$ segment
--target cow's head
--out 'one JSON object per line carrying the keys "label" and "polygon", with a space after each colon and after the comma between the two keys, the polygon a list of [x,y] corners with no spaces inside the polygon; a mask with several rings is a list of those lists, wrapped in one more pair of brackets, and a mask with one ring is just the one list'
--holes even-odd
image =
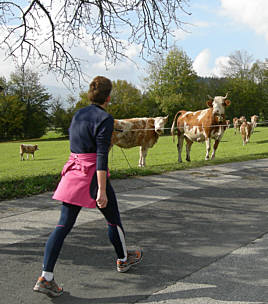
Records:
{"label": "cow's head", "polygon": [[227,100],[228,92],[225,97],[221,96],[215,96],[213,99],[212,97],[208,95],[209,99],[210,100],[206,102],[208,106],[213,108],[213,114],[217,116],[219,121],[221,121],[224,119],[225,109],[227,105],[228,107],[231,103],[230,100]]}
{"label": "cow's head", "polygon": [[241,116],[239,119],[241,123],[246,122],[247,121],[245,116]]}
{"label": "cow's head", "polygon": [[154,118],[154,122],[155,132],[160,135],[162,134],[164,127],[168,119],[168,116],[164,117],[156,117]]}
{"label": "cow's head", "polygon": [[35,150],[39,150],[38,145],[34,145]]}

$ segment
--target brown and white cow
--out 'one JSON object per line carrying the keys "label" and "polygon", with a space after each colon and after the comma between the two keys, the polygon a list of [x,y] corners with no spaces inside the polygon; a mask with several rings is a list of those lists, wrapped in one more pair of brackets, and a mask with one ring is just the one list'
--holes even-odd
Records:
{"label": "brown and white cow", "polygon": [[240,127],[242,124],[242,123],[246,121],[246,117],[244,116],[239,117],[241,118],[234,117],[233,120],[234,132],[236,136],[236,134],[237,129],[240,133]]}
{"label": "brown and white cow", "polygon": [[114,129],[111,140],[111,146],[116,145],[122,148],[131,148],[136,146],[140,146],[140,152],[139,167],[144,167],[147,154],[149,148],[153,147],[162,133],[165,125],[168,119],[168,116],[164,117],[146,118],[137,118],[114,120]]}
{"label": "brown and white cow", "polygon": [[231,124],[230,125],[230,120],[226,120],[226,125],[228,129],[230,128]]}
{"label": "brown and white cow", "polygon": [[236,131],[240,129],[241,124],[239,120],[239,118],[235,117],[234,116],[233,121],[234,133],[236,136]]}
{"label": "brown and white cow", "polygon": [[20,147],[20,152],[21,160],[24,160],[24,157],[23,156],[25,152],[27,155],[27,161],[29,157],[29,154],[32,154],[32,158],[34,159],[34,154],[36,150],[40,150],[38,149],[38,145],[31,145],[21,144]]}
{"label": "brown and white cow", "polygon": [[[211,158],[214,159],[216,150],[226,128],[225,112],[226,106],[229,106],[231,102],[227,98],[227,93],[225,97],[217,96],[213,98],[209,96],[209,101],[206,102],[209,108],[193,112],[187,111],[180,111],[175,115],[172,126],[171,131],[172,137],[174,142],[174,132],[176,120],[177,119],[178,140],[177,148],[178,150],[178,161],[182,162],[181,154],[183,145],[183,141],[185,137],[186,143],[186,160],[190,162],[190,150],[193,142],[206,142],[206,153],[205,160],[209,160],[209,154],[211,147],[211,139],[214,139],[215,141]],[[180,116],[177,118],[178,113]]]}
{"label": "brown and white cow", "polygon": [[258,115],[255,115],[251,116],[252,130],[252,134],[254,131],[254,130],[257,126],[257,124],[259,117]]}
{"label": "brown and white cow", "polygon": [[253,130],[253,124],[249,122],[244,121],[241,125],[240,128],[240,132],[242,136],[243,144],[244,145],[248,143]]}

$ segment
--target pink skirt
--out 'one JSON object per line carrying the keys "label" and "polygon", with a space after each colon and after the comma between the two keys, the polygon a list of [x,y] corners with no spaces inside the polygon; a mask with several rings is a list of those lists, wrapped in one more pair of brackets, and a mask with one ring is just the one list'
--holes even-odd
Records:
{"label": "pink skirt", "polygon": [[62,177],[52,198],[63,202],[88,208],[96,208],[96,201],[90,195],[90,187],[92,178],[96,171],[96,153],[91,153],[79,154],[71,153],[69,159],[63,168],[61,173]]}

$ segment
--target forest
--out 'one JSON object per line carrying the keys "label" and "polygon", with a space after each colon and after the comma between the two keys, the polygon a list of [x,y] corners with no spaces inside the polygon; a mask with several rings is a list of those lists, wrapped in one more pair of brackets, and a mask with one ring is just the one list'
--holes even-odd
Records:
{"label": "forest", "polygon": [[[245,51],[238,50],[230,54],[228,64],[222,67],[222,77],[201,77],[194,71],[192,59],[181,49],[173,47],[164,54],[155,56],[153,60],[147,65],[147,73],[143,80],[141,89],[123,79],[114,81],[110,104],[108,110],[116,119],[139,117],[153,117],[165,115],[169,115],[169,121],[167,127],[171,126],[175,114],[182,109],[192,111],[206,108],[206,102],[209,96],[225,96],[227,92],[231,103],[226,112],[226,119],[243,116],[250,120],[251,115],[259,115],[259,122],[266,122],[268,115],[268,58],[264,62],[259,60],[253,61],[252,56]],[[18,69],[11,74],[8,81],[5,77],[0,77],[0,141],[20,140],[41,137],[49,130],[56,130],[64,136],[68,136],[68,129],[73,115],[79,108],[89,105],[86,91],[81,91],[78,98],[69,95],[65,100],[58,98],[54,98],[42,84],[38,73],[29,69]]]}

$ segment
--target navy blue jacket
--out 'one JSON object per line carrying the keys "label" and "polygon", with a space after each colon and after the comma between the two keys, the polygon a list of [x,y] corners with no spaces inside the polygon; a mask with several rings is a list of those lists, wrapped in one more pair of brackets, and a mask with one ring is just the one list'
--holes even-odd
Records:
{"label": "navy blue jacket", "polygon": [[101,107],[97,105],[93,104],[77,111],[74,116],[71,123],[69,130],[70,144],[70,148],[71,152],[79,154],[84,153],[97,153],[97,170],[107,170],[108,164],[108,155],[111,138],[113,130],[114,121],[113,117],[109,114]]}

